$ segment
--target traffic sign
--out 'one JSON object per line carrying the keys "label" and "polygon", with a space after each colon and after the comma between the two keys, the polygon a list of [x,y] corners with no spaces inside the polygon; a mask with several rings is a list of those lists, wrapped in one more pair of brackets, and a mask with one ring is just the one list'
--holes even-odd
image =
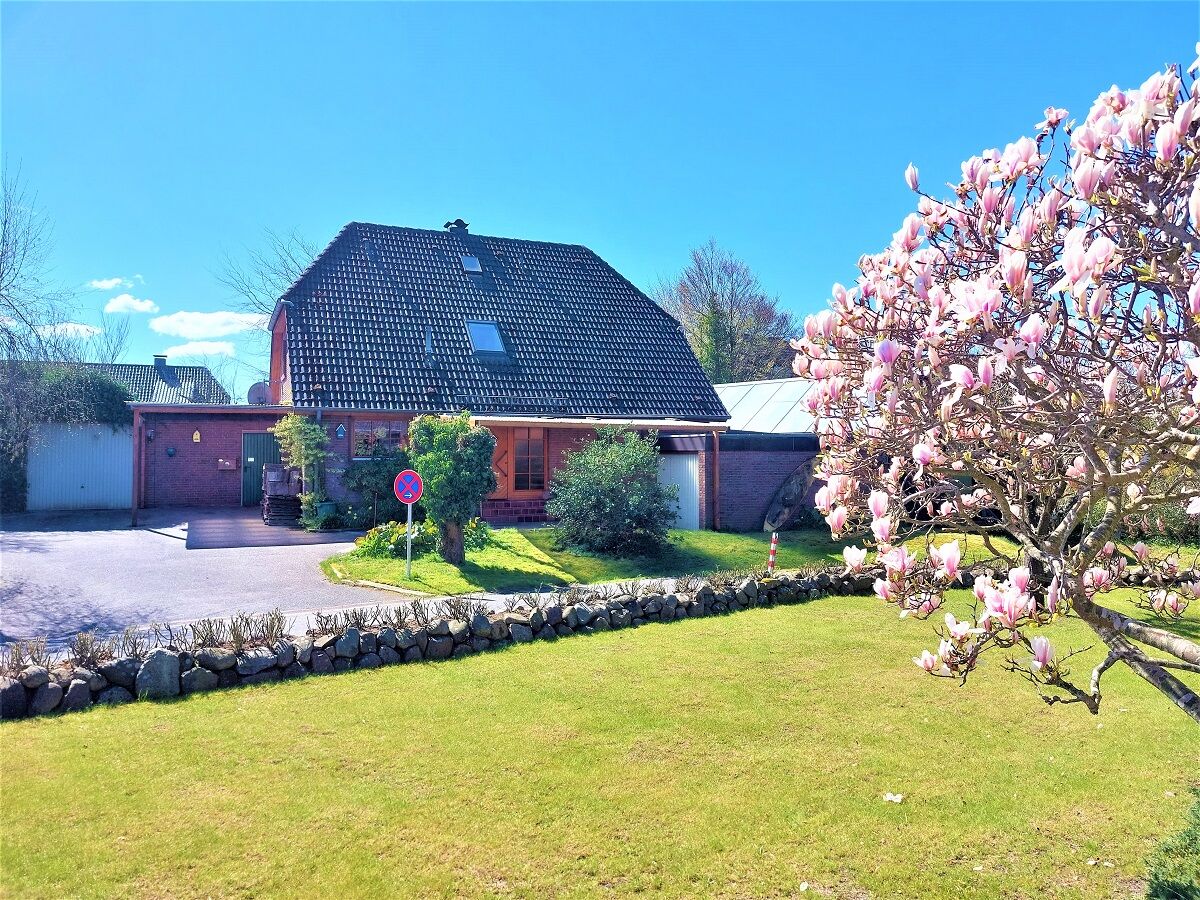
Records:
{"label": "traffic sign", "polygon": [[410,506],[421,498],[423,491],[423,483],[421,478],[415,470],[407,469],[398,474],[394,482],[394,491],[397,498],[403,503]]}

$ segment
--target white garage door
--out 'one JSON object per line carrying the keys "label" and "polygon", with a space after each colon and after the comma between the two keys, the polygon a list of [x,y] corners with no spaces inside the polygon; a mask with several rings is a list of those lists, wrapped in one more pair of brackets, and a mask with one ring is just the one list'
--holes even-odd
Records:
{"label": "white garage door", "polygon": [[665,485],[676,485],[678,489],[678,519],[674,527],[689,530],[698,530],[700,526],[699,507],[699,455],[695,453],[680,453],[678,454],[662,454],[659,458],[659,481]]}
{"label": "white garage door", "polygon": [[131,507],[132,479],[132,432],[129,426],[117,428],[103,424],[68,425],[64,424],[44,424],[36,427],[30,441],[27,458],[27,510],[84,509],[118,509]]}

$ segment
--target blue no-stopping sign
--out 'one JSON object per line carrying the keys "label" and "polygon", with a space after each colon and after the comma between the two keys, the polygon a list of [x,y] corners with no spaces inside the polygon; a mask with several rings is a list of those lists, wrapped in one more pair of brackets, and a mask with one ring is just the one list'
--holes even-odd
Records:
{"label": "blue no-stopping sign", "polygon": [[410,505],[418,501],[423,493],[423,481],[415,470],[407,469],[398,474],[394,482],[394,491],[396,496],[402,503]]}

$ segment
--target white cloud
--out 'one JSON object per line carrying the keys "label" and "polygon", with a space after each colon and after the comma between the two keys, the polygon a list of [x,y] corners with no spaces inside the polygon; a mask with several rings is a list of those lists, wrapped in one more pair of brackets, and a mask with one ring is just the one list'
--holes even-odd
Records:
{"label": "white cloud", "polygon": [[165,352],[168,358],[215,356],[221,355],[229,357],[235,357],[235,349],[233,343],[228,341],[192,341],[187,343],[167,348]]}
{"label": "white cloud", "polygon": [[95,279],[88,282],[87,285],[90,289],[107,291],[120,287],[128,288],[133,286],[130,281],[120,277],[114,277],[112,278]]}
{"label": "white cloud", "polygon": [[39,326],[34,329],[38,334],[45,337],[50,336],[77,338],[88,338],[93,337],[101,333],[103,329],[87,324],[75,322],[61,322],[48,325]]}
{"label": "white cloud", "polygon": [[192,341],[210,338],[226,336],[252,330],[266,328],[267,317],[259,314],[222,311],[209,313],[195,312],[179,312],[151,319],[149,323],[150,328],[157,333],[185,338]]}
{"label": "white cloud", "polygon": [[104,308],[104,313],[157,313],[159,308],[151,299],[137,298],[128,293],[123,293],[108,300]]}

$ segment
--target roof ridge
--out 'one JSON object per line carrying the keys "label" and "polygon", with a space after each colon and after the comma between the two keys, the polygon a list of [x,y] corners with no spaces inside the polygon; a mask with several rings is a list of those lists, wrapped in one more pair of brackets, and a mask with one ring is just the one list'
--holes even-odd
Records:
{"label": "roof ridge", "polygon": [[[574,243],[538,240],[497,235],[487,235],[466,231],[466,236],[474,238],[497,240],[515,243],[556,247],[567,247],[585,250],[596,255],[590,248],[585,245]],[[448,235],[453,233],[445,229],[428,228],[380,223],[354,221],[346,225],[346,229],[352,225],[362,227],[376,228],[391,231],[397,231],[436,235]]]}

